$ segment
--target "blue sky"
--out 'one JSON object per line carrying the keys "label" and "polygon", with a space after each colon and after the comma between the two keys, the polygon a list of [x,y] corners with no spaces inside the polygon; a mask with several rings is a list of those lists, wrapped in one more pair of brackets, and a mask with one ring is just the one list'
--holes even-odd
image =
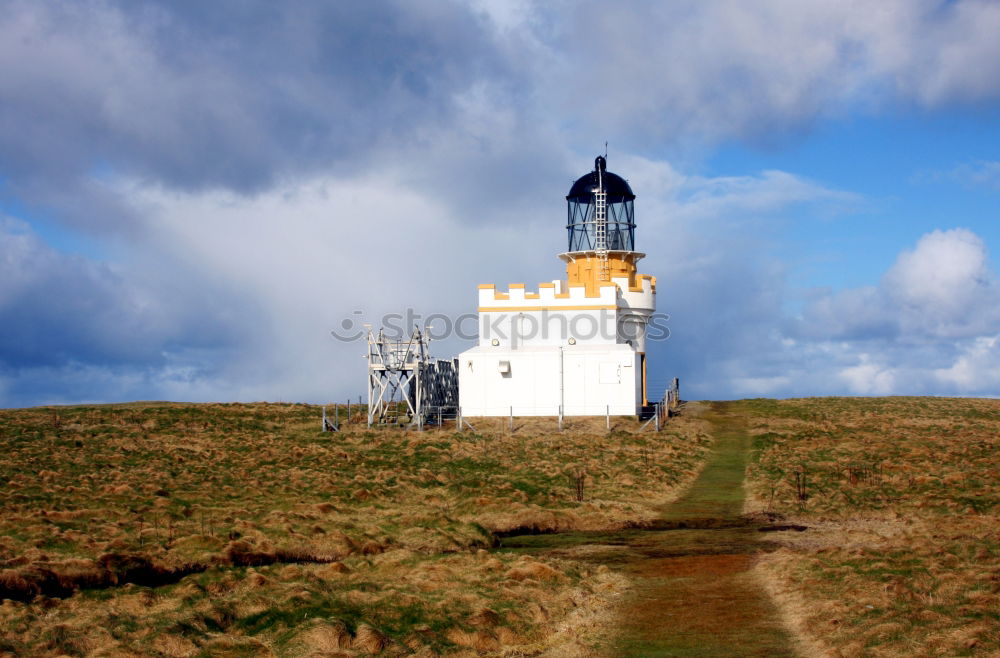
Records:
{"label": "blue sky", "polygon": [[771,168],[790,172],[857,196],[852,208],[818,208],[819,217],[803,212],[793,214],[782,228],[783,249],[778,256],[789,267],[787,311],[800,312],[803,296],[816,287],[837,290],[874,284],[892,265],[903,247],[916,244],[922,236],[937,229],[963,227],[972,230],[989,246],[1000,244],[1000,222],[996,222],[1000,199],[1000,172],[994,171],[980,181],[976,173],[988,170],[997,153],[1000,118],[962,107],[946,112],[931,113],[906,111],[887,116],[856,116],[825,122],[805,138],[777,149],[762,149],[734,143],[722,145],[705,164],[711,175],[725,175]]}
{"label": "blue sky", "polygon": [[[1000,242],[1000,2],[887,0],[873,5],[835,1],[536,2],[529,0],[214,2],[0,1],[0,360],[0,406],[142,399],[331,401],[364,390],[363,347],[329,335],[346,318],[373,321],[395,311],[456,316],[474,311],[477,283],[542,282],[561,275],[565,192],[608,142],[609,169],[628,178],[636,192],[637,247],[648,253],[642,269],[659,277],[658,309],[671,314],[671,338],[650,347],[654,383],[681,376],[686,397],[912,394],[1000,395],[1000,299],[996,258]],[[467,344],[452,336],[433,345],[438,356],[454,355]]]}
{"label": "blue sky", "polygon": [[[831,219],[824,228],[800,223],[788,233],[796,249],[806,249],[818,239],[829,244],[832,259],[825,264],[812,261],[796,282],[804,285],[857,286],[870,282],[891,265],[902,243],[915,243],[921,235],[944,226],[964,226],[974,230],[991,245],[1000,240],[1000,224],[997,219],[1000,172],[986,181],[975,182],[974,171],[995,160],[1000,142],[1000,116],[960,109],[934,114],[904,112],[894,116],[861,116],[827,122],[804,139],[777,150],[752,149],[740,144],[728,144],[720,148],[709,161],[708,170],[716,176],[770,168],[790,171],[832,187],[859,195],[858,212]],[[842,259],[850,256],[855,262],[848,268]]]}

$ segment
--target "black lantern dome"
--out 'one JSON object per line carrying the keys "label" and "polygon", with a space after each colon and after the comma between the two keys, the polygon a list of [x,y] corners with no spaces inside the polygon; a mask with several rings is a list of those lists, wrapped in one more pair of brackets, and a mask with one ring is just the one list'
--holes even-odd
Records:
{"label": "black lantern dome", "polygon": [[569,252],[591,251],[595,249],[595,191],[600,183],[606,193],[607,215],[607,250],[634,251],[634,193],[626,180],[616,174],[606,171],[606,159],[600,156],[595,159],[595,169],[576,180],[567,195],[568,229]]}

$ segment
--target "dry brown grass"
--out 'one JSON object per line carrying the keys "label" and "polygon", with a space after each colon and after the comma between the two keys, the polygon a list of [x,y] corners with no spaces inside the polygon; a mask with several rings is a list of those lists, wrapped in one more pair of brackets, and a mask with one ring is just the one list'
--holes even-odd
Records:
{"label": "dry brown grass", "polygon": [[[695,419],[679,420],[663,433],[640,432],[634,419],[616,419],[609,435],[602,419],[572,420],[561,434],[552,419],[516,419],[514,434],[475,423],[479,432],[376,430],[348,425],[342,433],[319,433],[319,409],[300,405],[175,405],[153,404],[0,411],[0,597],[19,599],[0,604],[0,655],[295,655],[434,654],[539,653],[554,642],[550,629],[601,607],[625,585],[606,573],[596,577],[558,559],[529,560],[489,549],[500,531],[615,528],[655,517],[655,505],[675,495],[696,473],[708,443],[707,430]],[[577,501],[573,475],[584,471],[584,501]]]}
{"label": "dry brown grass", "polygon": [[[1000,400],[893,398],[885,399],[830,399],[744,402],[740,409],[751,415],[760,455],[749,471],[749,512],[778,514],[810,528],[806,533],[782,533],[780,550],[767,556],[758,568],[808,653],[850,656],[884,656],[997,655],[1000,646]],[[795,484],[805,477],[804,492]]]}

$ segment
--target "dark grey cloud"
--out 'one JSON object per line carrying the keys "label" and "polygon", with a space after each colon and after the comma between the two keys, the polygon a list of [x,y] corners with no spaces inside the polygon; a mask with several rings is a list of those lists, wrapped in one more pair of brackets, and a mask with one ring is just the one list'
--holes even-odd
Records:
{"label": "dark grey cloud", "polygon": [[52,210],[60,219],[101,232],[140,222],[126,204],[111,197],[99,183],[123,177],[185,191],[222,188],[251,195],[304,176],[407,170],[413,183],[472,221],[494,208],[491,196],[504,196],[519,218],[557,181],[568,181],[607,138],[616,149],[669,157],[727,139],[780,140],[848,107],[902,102],[938,106],[953,102],[995,101],[1000,95],[1000,48],[993,37],[1000,13],[995,4],[887,1],[876,11],[858,11],[845,3],[637,2],[607,8],[606,4],[521,3],[522,11],[490,2],[411,3],[400,0],[256,2],[134,2],[103,0],[38,2],[6,0],[0,19],[0,194]]}
{"label": "dark grey cloud", "polygon": [[170,274],[155,282],[146,274],[50,249],[24,223],[0,216],[0,324],[4,327],[0,348],[0,376],[12,377],[20,373],[70,366],[74,370],[93,368],[161,371],[176,364],[176,356],[202,351],[223,350],[234,341],[239,341],[245,333],[239,322],[244,311],[254,307],[237,292],[174,263]]}
{"label": "dark grey cloud", "polygon": [[4,339],[0,346],[0,362],[7,368],[16,369],[28,366],[49,366],[72,360],[113,364],[132,362],[155,363],[161,359],[154,346],[146,342],[149,330],[154,328],[155,319],[136,312],[141,303],[126,282],[108,268],[77,257],[61,255],[47,248],[30,232],[8,220],[0,229],[0,315],[3,321]]}
{"label": "dark grey cloud", "polygon": [[289,2],[134,3],[90,1],[80,2],[7,2],[0,23],[0,139],[0,172],[10,193],[51,204],[50,191],[62,188],[88,199],[88,179],[125,175],[184,190],[220,187],[246,193],[263,190],[278,181],[324,169],[353,172],[371,165],[371,159],[386,150],[413,147],[433,129],[450,125],[456,95],[478,80],[502,74],[502,65],[489,47],[490,34],[472,12],[457,4],[416,5],[404,2]]}

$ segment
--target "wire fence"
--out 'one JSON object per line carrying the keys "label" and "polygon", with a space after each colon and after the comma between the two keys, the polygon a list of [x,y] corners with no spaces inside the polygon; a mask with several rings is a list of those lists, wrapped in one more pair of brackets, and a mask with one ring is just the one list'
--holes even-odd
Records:
{"label": "wire fence", "polygon": [[[565,430],[571,420],[603,418],[606,431],[612,431],[613,418],[631,417],[646,421],[639,429],[651,428],[659,432],[680,403],[679,392],[676,379],[660,401],[637,410],[628,405],[605,405],[602,414],[598,405],[512,405],[483,408],[477,407],[470,413],[464,412],[461,406],[426,406],[417,414],[412,414],[404,403],[399,403],[385,415],[385,421],[375,425],[382,427],[403,427],[419,430],[450,427],[461,431],[477,429],[469,419],[475,419],[477,423],[484,423],[489,419],[504,421],[508,432],[515,432],[515,420],[538,419],[550,419],[559,431]],[[358,402],[337,403],[323,407],[321,426],[323,432],[337,432],[351,425],[371,427],[367,405],[362,404],[359,396]]]}

